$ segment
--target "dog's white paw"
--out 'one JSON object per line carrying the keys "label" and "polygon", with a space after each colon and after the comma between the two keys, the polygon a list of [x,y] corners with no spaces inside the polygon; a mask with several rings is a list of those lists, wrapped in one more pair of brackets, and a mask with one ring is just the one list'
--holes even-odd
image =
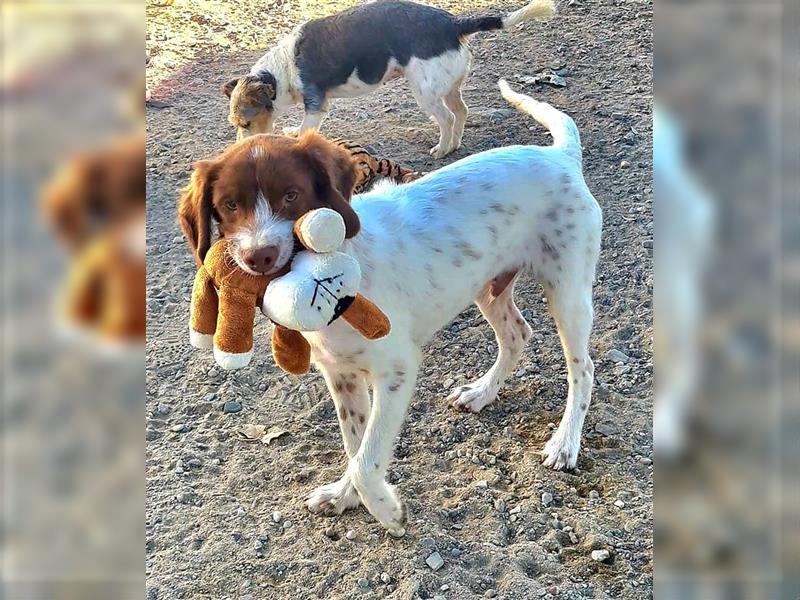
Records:
{"label": "dog's white paw", "polygon": [[490,382],[481,378],[470,384],[459,386],[454,389],[447,398],[448,403],[458,410],[463,411],[468,411],[476,413],[480,411],[486,406],[492,403],[496,398],[498,391],[496,387],[491,385]]}
{"label": "dog's white paw", "polygon": [[575,467],[580,447],[580,434],[576,435],[570,433],[566,433],[559,427],[545,446],[542,452],[544,465],[555,470],[570,470]]}
{"label": "dog's white paw", "polygon": [[406,507],[397,494],[394,488],[383,480],[372,480],[367,484],[359,485],[358,492],[362,502],[372,515],[393,536],[400,537],[405,534],[405,526],[407,522],[407,514]]}
{"label": "dog's white paw", "polygon": [[358,493],[347,476],[335,482],[318,487],[310,493],[306,499],[306,505],[309,510],[314,513],[323,513],[327,515],[338,515],[347,510],[358,507],[361,503]]}
{"label": "dog's white paw", "polygon": [[443,158],[449,154],[453,151],[453,149],[447,148],[442,149],[439,144],[438,144],[430,149],[429,153],[433,158],[438,159]]}
{"label": "dog's white paw", "polygon": [[296,126],[292,127],[284,127],[282,131],[283,135],[293,137],[299,136],[300,132],[300,126]]}

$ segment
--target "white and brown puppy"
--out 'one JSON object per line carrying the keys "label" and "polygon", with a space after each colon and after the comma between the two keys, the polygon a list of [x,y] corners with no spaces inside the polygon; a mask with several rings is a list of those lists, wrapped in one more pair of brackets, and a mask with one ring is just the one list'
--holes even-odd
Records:
{"label": "white and brown puppy", "polygon": [[391,79],[405,77],[420,107],[435,119],[440,129],[439,143],[429,152],[438,159],[459,148],[468,111],[461,95],[461,88],[470,68],[471,54],[465,42],[470,35],[482,31],[510,28],[528,20],[548,17],[556,13],[552,0],[534,0],[524,7],[505,16],[465,17],[455,16],[443,10],[401,0],[383,0],[358,6],[335,15],[309,21],[301,25],[258,60],[247,76],[230,80],[222,89],[230,99],[229,122],[237,128],[237,139],[260,133],[272,133],[275,118],[291,106],[303,102],[306,114],[299,130],[318,129],[327,111],[329,98],[356,97],[368,94]]}
{"label": "white and brown puppy", "polygon": [[498,347],[497,361],[482,377],[453,389],[448,399],[457,409],[477,412],[495,400],[502,384],[514,370],[532,331],[514,302],[514,282],[521,271],[532,273],[543,287],[562,342],[568,372],[568,390],[565,414],[543,451],[545,464],[556,469],[572,469],[577,461],[583,424],[590,404],[594,369],[588,344],[593,320],[592,285],[600,248],[601,211],[583,179],[580,136],[572,119],[549,105],[517,93],[501,83],[504,98],[548,127],[555,143],[549,147],[516,145],[475,154],[401,186],[385,184],[348,202],[355,173],[344,151],[311,131],[298,139],[269,135],[254,136],[240,142],[216,160],[199,163],[181,206],[188,236],[194,234],[193,249],[202,253],[210,238],[212,217],[240,249],[232,257],[246,269],[256,248],[268,248],[270,259],[260,272],[277,272],[290,262],[294,245],[291,235],[294,220],[309,207],[328,206],[344,215],[349,237],[340,250],[359,260],[362,272],[361,290],[391,318],[392,332],[381,340],[369,341],[338,321],[318,332],[303,334],[311,344],[313,361],[324,376],[335,403],[349,464],[341,479],[312,491],[306,504],[311,510],[338,513],[363,503],[377,520],[394,533],[403,533],[404,507],[385,478],[395,442],[413,394],[423,346],[473,300],[494,330]]}

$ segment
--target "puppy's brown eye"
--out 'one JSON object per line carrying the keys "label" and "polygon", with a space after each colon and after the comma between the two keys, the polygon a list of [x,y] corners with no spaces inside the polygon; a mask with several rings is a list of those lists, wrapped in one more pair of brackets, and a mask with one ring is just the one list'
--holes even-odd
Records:
{"label": "puppy's brown eye", "polygon": [[285,194],[284,198],[284,202],[289,203],[293,202],[297,197],[297,192],[291,191]]}
{"label": "puppy's brown eye", "polygon": [[234,211],[238,208],[235,201],[230,200],[225,203],[225,208],[230,211]]}

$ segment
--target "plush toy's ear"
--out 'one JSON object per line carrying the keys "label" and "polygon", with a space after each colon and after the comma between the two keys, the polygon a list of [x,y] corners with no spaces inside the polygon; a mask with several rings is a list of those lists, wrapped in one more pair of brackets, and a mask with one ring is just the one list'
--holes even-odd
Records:
{"label": "plush toy's ear", "polygon": [[178,205],[178,220],[193,253],[198,267],[202,264],[211,244],[212,206],[212,192],[217,173],[217,163],[213,161],[200,161],[195,164],[190,183],[182,190]]}
{"label": "plush toy's ear", "polygon": [[348,153],[343,149],[328,141],[321,136],[312,131],[305,134],[298,141],[298,147],[303,152],[310,167],[310,172],[314,174],[316,191],[318,195],[321,206],[326,206],[338,212],[344,220],[346,229],[346,238],[352,238],[360,231],[360,221],[357,215],[349,203],[356,180],[356,168]]}

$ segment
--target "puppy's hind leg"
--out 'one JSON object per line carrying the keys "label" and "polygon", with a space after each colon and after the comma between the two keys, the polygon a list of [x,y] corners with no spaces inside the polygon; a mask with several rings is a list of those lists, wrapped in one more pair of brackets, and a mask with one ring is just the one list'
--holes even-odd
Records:
{"label": "puppy's hind leg", "polygon": [[476,300],[477,305],[486,319],[494,330],[498,346],[498,356],[493,366],[482,376],[472,383],[455,388],[446,399],[457,409],[467,411],[478,412],[484,407],[494,401],[501,386],[518,362],[522,352],[532,333],[531,329],[514,302],[513,296],[516,273],[512,271],[499,277],[495,281],[506,279],[501,285],[505,286],[496,297],[493,293],[494,282],[487,285]]}
{"label": "puppy's hind leg", "polygon": [[565,268],[565,280],[547,281],[543,285],[548,301],[548,306],[557,326],[567,364],[568,376],[568,394],[565,411],[559,426],[543,450],[544,465],[557,470],[575,468],[580,447],[581,430],[589,407],[593,382],[594,366],[589,354],[589,340],[593,319],[591,279],[594,268],[594,264],[589,275]]}
{"label": "puppy's hind leg", "polygon": [[457,150],[461,145],[465,125],[468,114],[468,108],[464,102],[462,97],[461,90],[462,80],[459,80],[444,98],[444,102],[454,115],[455,119],[451,143],[452,151]]}

